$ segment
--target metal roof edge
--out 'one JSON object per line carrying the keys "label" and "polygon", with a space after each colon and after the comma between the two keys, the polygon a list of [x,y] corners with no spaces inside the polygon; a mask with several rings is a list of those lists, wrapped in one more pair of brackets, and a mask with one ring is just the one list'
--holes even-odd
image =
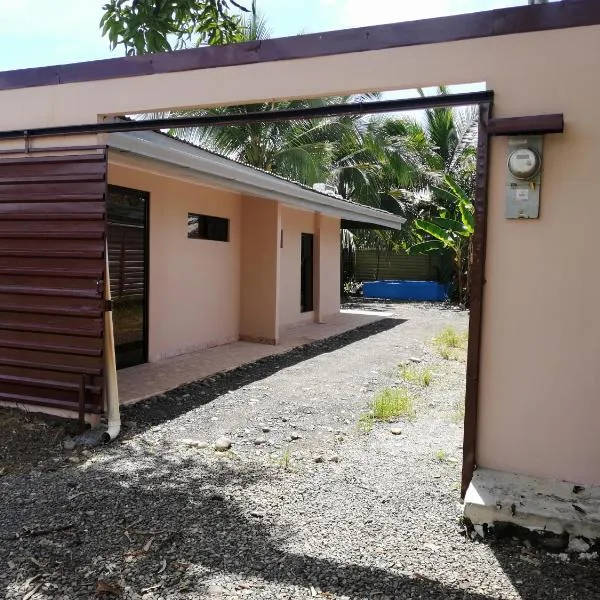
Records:
{"label": "metal roof edge", "polygon": [[363,222],[399,230],[406,219],[388,212],[322,193],[302,185],[183,142],[157,132],[138,132],[134,133],[113,133],[105,136],[110,149],[163,163],[200,174],[206,182],[221,185],[237,191],[278,201],[290,206],[311,210],[332,216],[354,221]]}

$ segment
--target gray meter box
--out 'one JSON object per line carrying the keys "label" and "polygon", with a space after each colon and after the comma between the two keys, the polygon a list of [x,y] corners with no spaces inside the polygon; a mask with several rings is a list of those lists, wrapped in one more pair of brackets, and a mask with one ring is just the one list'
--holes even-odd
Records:
{"label": "gray meter box", "polygon": [[507,171],[506,200],[506,211],[505,215],[507,219],[535,219],[539,217],[543,140],[542,136],[529,136],[508,138]]}

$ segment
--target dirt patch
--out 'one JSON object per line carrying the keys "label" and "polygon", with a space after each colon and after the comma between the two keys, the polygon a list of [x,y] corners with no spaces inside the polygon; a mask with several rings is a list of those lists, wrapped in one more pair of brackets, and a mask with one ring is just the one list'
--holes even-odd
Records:
{"label": "dirt patch", "polygon": [[63,420],[53,419],[34,413],[28,413],[20,410],[3,408],[0,411],[0,476],[28,474],[34,469],[44,467],[45,471],[54,463],[53,459],[63,456],[62,441],[65,435],[73,431],[73,424]]}

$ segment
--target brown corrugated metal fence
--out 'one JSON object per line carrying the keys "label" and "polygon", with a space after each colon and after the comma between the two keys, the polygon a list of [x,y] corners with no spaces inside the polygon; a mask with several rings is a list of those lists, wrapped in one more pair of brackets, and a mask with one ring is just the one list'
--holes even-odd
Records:
{"label": "brown corrugated metal fence", "polygon": [[84,153],[0,159],[0,400],[21,404],[80,410],[81,388],[85,384],[85,412],[99,412],[102,407],[103,379],[103,285],[105,269],[105,214],[107,162],[106,151]]}

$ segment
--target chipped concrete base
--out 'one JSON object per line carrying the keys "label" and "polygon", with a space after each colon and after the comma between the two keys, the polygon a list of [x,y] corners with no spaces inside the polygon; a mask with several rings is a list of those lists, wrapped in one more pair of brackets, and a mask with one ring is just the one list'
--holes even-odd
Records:
{"label": "chipped concrete base", "polygon": [[476,471],[466,494],[464,504],[464,516],[466,521],[480,537],[485,537],[497,530],[505,530],[511,526],[536,534],[548,543],[542,544],[549,549],[579,553],[587,552],[600,542],[600,486],[585,486],[563,481],[538,478],[482,468]]}

